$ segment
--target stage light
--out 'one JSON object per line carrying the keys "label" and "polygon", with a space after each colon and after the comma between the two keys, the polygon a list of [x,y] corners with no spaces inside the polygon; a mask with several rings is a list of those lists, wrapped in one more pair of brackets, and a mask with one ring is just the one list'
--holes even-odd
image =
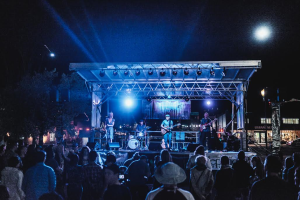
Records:
{"label": "stage light", "polygon": [[105,71],[102,69],[99,74],[101,76],[99,77],[104,77],[105,75]]}
{"label": "stage light", "polygon": [[166,73],[164,69],[163,68],[160,72],[160,76],[165,76]]}
{"label": "stage light", "polygon": [[210,75],[213,76],[215,75],[215,73],[213,69],[213,67],[210,71]]}
{"label": "stage light", "polygon": [[129,71],[127,70],[126,71],[125,69],[124,74],[126,77],[129,73]]}
{"label": "stage light", "polygon": [[177,70],[174,69],[172,72],[172,73],[175,77],[177,74]]}
{"label": "stage light", "polygon": [[149,72],[148,70],[148,75],[153,75],[153,70],[150,68]]}
{"label": "stage light", "polygon": [[266,26],[262,26],[258,28],[257,28],[255,32],[255,35],[256,39],[261,41],[265,40],[269,38],[271,33],[269,28]]}
{"label": "stage light", "polygon": [[200,76],[202,74],[202,70],[199,68],[198,67],[197,74],[198,75]]}
{"label": "stage light", "polygon": [[212,103],[210,101],[206,101],[206,104],[209,105]]}
{"label": "stage light", "polygon": [[189,97],[187,96],[183,99],[187,102],[189,101]]}
{"label": "stage light", "polygon": [[52,51],[50,54],[50,57],[55,57],[55,55]]}
{"label": "stage light", "polygon": [[133,100],[131,98],[127,98],[126,100],[125,98],[125,106],[127,107],[131,107],[133,104]]}
{"label": "stage light", "polygon": [[136,76],[139,76],[140,74],[140,70],[139,69],[135,71],[137,72],[135,72]]}
{"label": "stage light", "polygon": [[114,70],[113,73],[114,76],[117,76],[118,74],[117,70]]}
{"label": "stage light", "polygon": [[226,73],[225,66],[221,74],[224,78],[226,75]]}
{"label": "stage light", "polygon": [[184,71],[184,74],[187,75],[189,74],[189,70],[187,70],[187,67]]}
{"label": "stage light", "polygon": [[147,97],[147,101],[150,102],[151,102],[151,97]]}
{"label": "stage light", "polygon": [[90,131],[90,129],[88,128],[86,128],[86,131]]}

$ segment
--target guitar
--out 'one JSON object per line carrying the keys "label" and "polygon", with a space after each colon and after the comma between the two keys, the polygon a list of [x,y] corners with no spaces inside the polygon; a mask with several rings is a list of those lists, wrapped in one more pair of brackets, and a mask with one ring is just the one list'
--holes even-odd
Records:
{"label": "guitar", "polygon": [[206,129],[207,124],[208,125],[211,125],[213,122],[217,120],[217,118],[215,118],[215,119],[208,123],[206,123],[202,125],[200,125],[200,132],[201,132],[205,129]]}
{"label": "guitar", "polygon": [[161,128],[161,131],[162,135],[167,134],[165,133],[170,132],[171,128],[173,128],[177,126],[178,126],[182,125],[179,123],[177,124],[176,124],[170,127],[165,127]]}

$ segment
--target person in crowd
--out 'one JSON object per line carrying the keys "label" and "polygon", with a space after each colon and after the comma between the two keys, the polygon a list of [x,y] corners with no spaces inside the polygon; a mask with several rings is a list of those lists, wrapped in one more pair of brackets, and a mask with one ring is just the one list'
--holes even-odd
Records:
{"label": "person in crowd", "polygon": [[64,170],[64,176],[63,174],[64,180],[64,182],[67,189],[67,196],[69,200],[81,200],[82,196],[82,190],[83,192],[82,185],[82,166],[79,166],[78,164],[79,160],[79,156],[77,154],[73,153],[72,152],[69,156],[70,159],[69,166],[68,168]]}
{"label": "person in crowd", "polygon": [[178,184],[184,182],[186,179],[186,175],[184,170],[176,164],[172,162],[168,162],[161,166],[160,170],[156,170],[154,174],[156,178],[162,185],[162,186],[156,189],[149,192],[146,197],[146,200],[164,200],[168,199],[177,200],[194,200],[194,198],[192,194],[188,191],[182,189],[178,187]]}
{"label": "person in crowd", "polygon": [[229,158],[226,156],[222,156],[221,159],[221,168],[216,173],[214,187],[216,191],[216,196],[215,200],[235,200],[233,183],[233,179],[234,171],[229,164]]}
{"label": "person in crowd", "polygon": [[[6,166],[8,165],[8,161],[10,157],[19,157],[19,156],[16,152],[16,151],[18,148],[18,143],[19,142],[15,141],[11,140],[13,141],[8,141],[7,149],[6,150],[4,156],[4,165]],[[22,162],[21,165],[22,167]]]}
{"label": "person in crowd", "polygon": [[0,146],[0,174],[1,172],[5,167],[4,159],[4,155],[6,150],[6,145],[4,144]]}
{"label": "person in crowd", "polygon": [[282,164],[279,157],[274,155],[269,155],[265,160],[264,168],[266,174],[266,178],[263,179],[254,183],[252,186],[249,197],[249,200],[265,200],[269,199],[276,200],[284,200],[282,199],[296,200],[297,198],[297,190],[296,186],[292,185],[290,185],[285,181],[281,179],[280,174],[280,173],[282,169]]}
{"label": "person in crowd", "polygon": [[102,197],[104,189],[104,173],[102,167],[96,163],[96,161],[98,154],[96,151],[91,151],[89,154],[89,163],[83,166],[82,172],[83,184],[83,192],[82,199],[85,200],[97,200]]}
{"label": "person in crowd", "polygon": [[47,155],[46,158],[45,164],[51,167],[54,171],[57,177],[62,173],[62,169],[59,165],[58,163],[54,158],[54,154],[53,145],[49,145],[49,146],[45,148],[46,154]]}
{"label": "person in crowd", "polygon": [[256,181],[263,179],[265,177],[264,172],[264,168],[260,158],[261,157],[255,156],[254,155],[251,159],[251,163],[253,170],[253,176],[251,178],[250,185],[251,185]]}
{"label": "person in crowd", "polygon": [[107,166],[109,166],[116,163],[116,156],[112,154],[108,154],[106,159],[105,164]]}
{"label": "person in crowd", "polygon": [[25,174],[28,169],[32,167],[36,164],[36,158],[35,160],[36,150],[35,145],[29,145],[27,151],[27,152],[23,160],[23,173]]}
{"label": "person in crowd", "polygon": [[23,200],[25,197],[25,195],[22,189],[23,173],[20,169],[19,171],[20,164],[20,161],[18,157],[10,157],[8,161],[8,167],[6,167],[2,170],[1,174],[1,178],[2,184],[6,186],[8,189],[10,198],[8,199],[13,200]]}
{"label": "person in crowd", "polygon": [[[194,155],[191,156],[188,161],[186,167],[186,169],[190,170],[192,168],[196,165],[195,160],[196,157],[200,155],[206,156],[205,155],[205,150],[203,145],[199,145],[198,148],[197,146],[194,152]],[[208,157],[204,157],[206,158],[206,165],[208,170],[212,170],[212,168],[210,160]]]}
{"label": "person in crowd", "polygon": [[[160,159],[158,163],[156,165],[156,169],[154,171],[161,167],[164,164],[168,162],[172,162],[172,157],[170,153],[167,149],[162,149],[160,153],[160,157],[159,157]],[[153,183],[152,190],[153,190],[161,186],[162,184],[159,183],[156,179],[154,175],[153,176]]]}
{"label": "person in crowd", "polygon": [[54,192],[56,187],[56,178],[54,170],[50,167],[46,165],[45,166],[46,152],[41,150],[36,152],[35,156],[37,164],[26,171],[23,182],[22,188],[25,193],[26,197],[25,199],[28,200],[38,200],[38,199],[41,195],[45,193]]}
{"label": "person in crowd", "polygon": [[234,170],[234,181],[236,190],[236,194],[238,198],[246,199],[248,198],[250,183],[250,177],[253,176],[253,170],[249,163],[245,160],[245,152],[241,150],[238,154],[238,159],[232,166],[232,167]]}
{"label": "person in crowd", "polygon": [[296,167],[294,180],[295,178],[294,182],[295,180],[295,185],[298,190],[298,200],[300,200],[300,167],[298,167],[297,169]]}
{"label": "person in crowd", "polygon": [[10,197],[9,194],[7,187],[4,185],[0,185],[0,199],[3,200],[9,200]]}
{"label": "person in crowd", "polygon": [[79,153],[79,165],[83,166],[89,163],[89,158],[90,148],[88,146],[84,146]]}
{"label": "person in crowd", "polygon": [[54,150],[53,147],[55,146],[51,145],[50,145],[45,148],[46,154],[46,159],[45,164],[49,166],[54,170],[56,177],[56,192],[63,194],[64,193],[63,188],[63,181],[62,174],[63,170],[60,166],[56,159],[55,158]]}
{"label": "person in crowd", "polygon": [[211,196],[214,181],[212,171],[208,170],[206,166],[206,160],[205,156],[201,155],[200,155],[195,158],[195,160],[196,166],[193,167],[190,172],[190,190],[196,200],[203,200],[210,199],[210,194]]}
{"label": "person in crowd", "polygon": [[59,166],[59,167],[63,168],[64,164],[64,160],[63,158],[65,146],[66,139],[65,141],[63,138],[61,139],[57,142],[57,145],[53,147],[53,150],[55,154],[54,153],[54,158],[57,162]]}
{"label": "person in crowd", "polygon": [[119,172],[120,170],[119,174],[123,176],[123,178],[119,178],[119,180],[122,185],[126,185],[126,181],[128,178],[126,174],[125,174],[128,168],[125,166],[119,166]]}
{"label": "person in crowd", "polygon": [[6,149],[6,145],[4,144],[0,146],[0,156],[3,156],[5,153]]}
{"label": "person in crowd", "polygon": [[52,193],[46,193],[41,196],[38,200],[64,200],[64,198],[62,196],[55,192],[50,192]]}
{"label": "person in crowd", "polygon": [[294,164],[292,156],[289,156],[285,158],[284,168],[282,172],[282,179],[286,181],[287,181],[287,175],[288,169],[290,169]]}
{"label": "person in crowd", "polygon": [[293,156],[293,160],[294,164],[291,168],[288,169],[287,176],[288,183],[291,183],[289,184],[294,185],[294,179],[295,169],[298,167],[300,167],[300,152],[296,152],[291,156]]}
{"label": "person in crowd", "polygon": [[21,145],[23,146],[19,146],[16,152],[17,152],[17,153],[21,159],[23,164],[24,162],[24,161],[28,148],[28,146],[26,145]]}
{"label": "person in crowd", "polygon": [[143,155],[142,155],[139,160],[137,160],[131,163],[131,164],[126,172],[127,175],[128,173],[129,184],[128,182],[129,186],[132,196],[133,200],[138,200],[142,199],[144,200],[148,192],[148,186],[146,185],[147,181],[147,178],[149,178],[151,174],[150,173],[150,169],[147,163],[147,156]]}
{"label": "person in crowd", "polygon": [[131,200],[131,195],[129,189],[123,185],[121,185],[119,180],[120,168],[117,164],[112,164],[109,166],[105,167],[104,174],[105,178],[105,182],[106,182],[108,186],[104,193],[103,198],[103,200]]}
{"label": "person in crowd", "polygon": [[132,157],[126,160],[123,165],[127,167],[134,161],[137,160],[139,160],[140,157],[139,152],[135,152],[132,156]]}

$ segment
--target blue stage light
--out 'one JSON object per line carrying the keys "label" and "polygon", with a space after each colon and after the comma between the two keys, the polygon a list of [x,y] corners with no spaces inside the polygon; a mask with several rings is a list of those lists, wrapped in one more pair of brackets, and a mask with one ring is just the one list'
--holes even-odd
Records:
{"label": "blue stage light", "polygon": [[212,103],[210,101],[206,101],[206,104],[209,105]]}
{"label": "blue stage light", "polygon": [[55,54],[51,52],[50,55],[50,57],[55,57]]}
{"label": "blue stage light", "polygon": [[125,101],[125,106],[128,107],[132,107],[133,103],[133,100],[130,98],[126,98]]}

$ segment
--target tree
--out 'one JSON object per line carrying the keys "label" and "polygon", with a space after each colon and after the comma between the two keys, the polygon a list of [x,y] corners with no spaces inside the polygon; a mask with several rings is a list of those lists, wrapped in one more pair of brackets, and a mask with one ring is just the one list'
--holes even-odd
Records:
{"label": "tree", "polygon": [[[18,139],[21,137],[27,137],[32,136],[35,140],[39,135],[40,141],[42,144],[43,135],[49,131],[54,132],[58,132],[58,138],[62,137],[61,130],[66,130],[71,135],[75,135],[73,119],[81,113],[85,113],[90,117],[91,103],[91,97],[88,93],[84,81],[77,73],[63,74],[59,77],[57,71],[45,71],[42,73],[36,73],[33,75],[26,74],[15,86],[10,86],[1,91],[0,102],[0,131],[3,137],[8,131],[13,138]],[[64,90],[70,91],[70,102],[52,101],[55,97],[51,96],[57,89],[61,95]],[[53,82],[58,79],[59,85]],[[59,129],[56,128],[60,125]]]}

